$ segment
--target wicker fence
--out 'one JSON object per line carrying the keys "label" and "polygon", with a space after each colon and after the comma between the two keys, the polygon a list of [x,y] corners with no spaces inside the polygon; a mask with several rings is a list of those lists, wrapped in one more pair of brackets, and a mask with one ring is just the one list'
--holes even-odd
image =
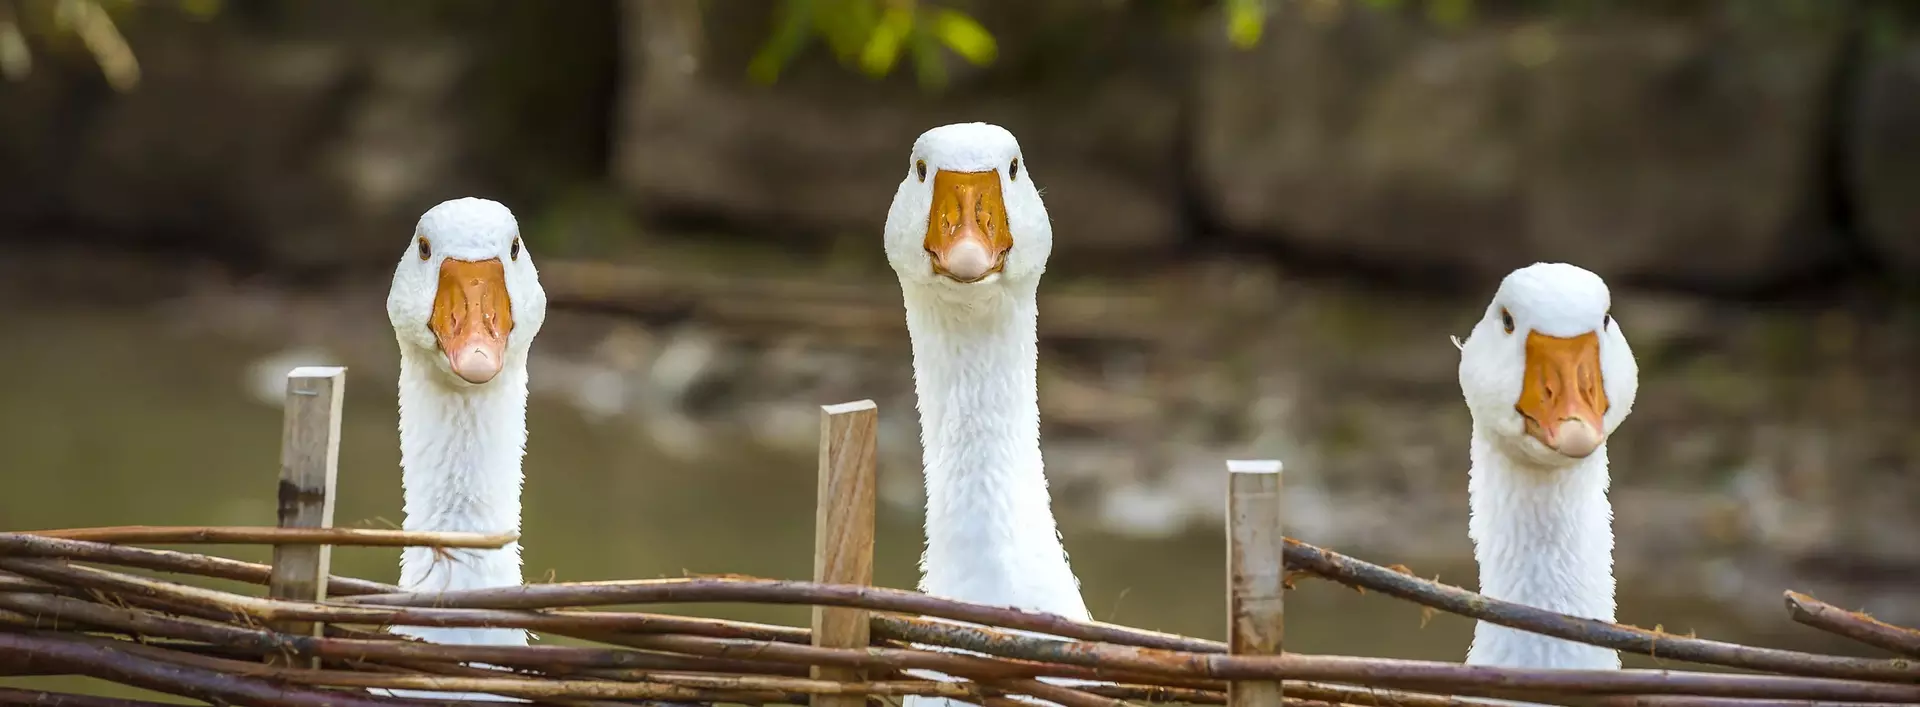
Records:
{"label": "wicker fence", "polygon": [[[877,410],[870,401],[823,407],[814,581],[713,577],[549,584],[425,594],[327,572],[333,546],[503,547],[513,536],[331,528],[344,370],[299,368],[289,376],[278,498],[280,527],[127,527],[0,533],[0,675],[80,675],[219,704],[307,707],[479,703],[389,696],[382,689],[432,690],[573,705],[736,703],[786,703],[849,707],[919,695],[1004,707],[1033,698],[1069,707],[1165,702],[1265,707],[1287,704],[1490,705],[1501,699],[1564,705],[1697,705],[1920,704],[1920,631],[1893,626],[1789,592],[1785,597],[1793,620],[1893,653],[1886,659],[1825,655],[1720,642],[1562,615],[1482,596],[1283,537],[1279,461],[1227,461],[1228,636],[1224,643],[871,586]],[[1509,669],[1436,662],[1284,652],[1284,591],[1300,577],[1332,581],[1397,600],[1562,639],[1737,671]],[[814,606],[808,629],[595,607],[704,602]],[[456,646],[425,643],[387,632],[391,626],[514,627],[591,642],[586,646]],[[0,687],[0,703],[120,707],[148,702]],[[139,545],[266,544],[275,548],[271,566]],[[236,593],[150,576],[154,573],[262,584],[265,594]]]}

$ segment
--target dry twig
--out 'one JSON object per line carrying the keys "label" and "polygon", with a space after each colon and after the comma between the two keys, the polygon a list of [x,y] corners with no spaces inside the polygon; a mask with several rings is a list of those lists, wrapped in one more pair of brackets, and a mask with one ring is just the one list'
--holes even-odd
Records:
{"label": "dry twig", "polygon": [[456,548],[498,549],[516,540],[518,534],[492,534],[372,529],[188,526],[116,526],[108,527],[23,531],[24,535],[115,544],[320,544],[342,546],[422,546]]}
{"label": "dry twig", "polygon": [[1785,593],[1785,599],[1790,615],[1796,622],[1906,656],[1920,657],[1920,630],[1902,627],[1880,621],[1860,612],[1849,612],[1804,594],[1790,591]]}

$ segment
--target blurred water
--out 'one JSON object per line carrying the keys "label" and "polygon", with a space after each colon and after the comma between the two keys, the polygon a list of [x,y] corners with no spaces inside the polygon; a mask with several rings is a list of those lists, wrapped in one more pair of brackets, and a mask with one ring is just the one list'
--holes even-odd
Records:
{"label": "blurred water", "polygon": [[[258,344],[170,333],[148,313],[75,307],[0,309],[10,333],[0,353],[7,391],[0,398],[0,468],[6,468],[0,500],[0,529],[126,524],[272,524],[280,418],[276,407],[263,404],[256,391],[277,365]],[[531,405],[524,536],[529,581],[640,578],[726,572],[782,578],[810,578],[815,480],[812,455],[731,445],[695,464],[662,452],[629,425],[613,424],[603,415],[537,395]],[[1213,638],[1224,632],[1222,541],[1217,532],[1188,532],[1157,540],[1128,539],[1084,524],[1064,523],[1066,542],[1094,614],[1102,620]],[[1467,647],[1471,623],[1449,616],[1424,617],[1419,609],[1305,579],[1289,600],[1288,650],[1458,660]],[[337,510],[340,525],[381,528],[398,524],[401,508],[393,380],[364,371],[349,373]],[[1794,647],[1834,650],[1831,640],[1780,619],[1755,628],[1706,600],[1644,597],[1623,585],[1621,619],[1675,631]],[[912,588],[922,539],[918,513],[882,504],[875,580],[885,586]],[[397,578],[397,550],[348,548],[335,550],[334,571],[388,582]],[[807,620],[803,608],[674,606],[655,609],[799,625]],[[1424,562],[1417,566],[1445,581],[1471,584],[1472,567]],[[3,685],[77,685],[75,678],[0,679]],[[265,562],[266,552],[223,547],[220,554]]]}

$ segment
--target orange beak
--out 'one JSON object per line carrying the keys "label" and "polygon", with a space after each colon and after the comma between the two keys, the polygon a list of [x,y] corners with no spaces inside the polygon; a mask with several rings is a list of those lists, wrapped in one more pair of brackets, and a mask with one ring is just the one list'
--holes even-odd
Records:
{"label": "orange beak", "polygon": [[481,261],[465,261],[449,258],[443,261],[429,324],[454,373],[470,383],[481,384],[492,380],[502,368],[505,348],[513,323],[503,265],[498,258]]}
{"label": "orange beak", "polygon": [[976,282],[1002,269],[1006,253],[1014,244],[1008,229],[1000,177],[997,170],[977,172],[952,172],[941,170],[936,173],[924,247],[930,255],[935,272],[963,283]]}
{"label": "orange beak", "polygon": [[1571,458],[1583,458],[1593,453],[1605,439],[1603,416],[1609,408],[1600,366],[1598,334],[1589,333],[1569,338],[1553,337],[1534,332],[1528,335],[1525,347],[1525,379],[1516,409],[1525,419],[1525,431],[1551,449]]}

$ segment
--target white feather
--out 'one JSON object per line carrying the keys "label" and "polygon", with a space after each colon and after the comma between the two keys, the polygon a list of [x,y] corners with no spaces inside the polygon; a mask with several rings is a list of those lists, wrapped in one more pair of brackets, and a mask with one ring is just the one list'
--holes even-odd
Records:
{"label": "white feather", "polygon": [[[1524,341],[1531,330],[1562,338],[1593,332],[1599,334],[1602,383],[1610,404],[1601,421],[1609,438],[1631,411],[1637,391],[1637,367],[1623,334],[1609,316],[1610,296],[1604,281],[1590,272],[1567,264],[1547,263],[1522,268],[1509,275],[1468,339],[1461,344],[1460,384],[1473,417],[1470,482],[1470,532],[1480,570],[1481,592],[1491,597],[1586,618],[1615,620],[1615,589],[1607,451],[1604,443],[1584,460],[1557,455],[1524,432],[1524,421],[1514,407],[1521,392],[1525,367]],[[1530,634],[1481,621],[1477,626],[1467,662],[1476,665],[1545,668],[1619,669],[1616,651]],[[1515,331],[1507,333],[1502,312],[1512,315]]]}
{"label": "white feather", "polygon": [[[926,486],[926,547],[921,564],[922,592],[979,603],[1050,612],[1082,621],[1089,617],[1053,517],[1040,446],[1037,392],[1037,289],[1051,246],[1051,227],[1030,170],[1012,134],[996,126],[972,122],[932,129],[918,139],[890,211],[885,232],[886,252],[901,281],[912,347]],[[1002,272],[975,284],[961,284],[934,273],[923,246],[934,179],[921,180],[917,167],[924,160],[929,172],[999,170],[1012,244]],[[946,699],[910,697],[910,707],[948,704]],[[1017,177],[1009,167],[1020,158]]]}
{"label": "white feather", "polygon": [[[521,527],[522,459],[526,441],[527,355],[544,319],[546,299],[530,256],[521,245],[516,258],[517,224],[506,207],[482,199],[458,199],[437,206],[422,216],[415,237],[397,267],[387,306],[401,354],[399,389],[401,457],[405,517],[403,527],[409,530],[518,534]],[[472,261],[498,257],[504,267],[513,323],[500,373],[486,384],[473,385],[454,377],[428,326],[441,262],[449,256]],[[499,550],[407,548],[402,552],[400,586],[410,592],[434,592],[522,585],[520,546],[515,542]],[[526,646],[529,634],[522,629],[396,627],[395,632],[440,644]],[[389,694],[410,697],[520,701],[491,695],[392,690]],[[429,240],[429,258],[420,258],[419,236]]]}

